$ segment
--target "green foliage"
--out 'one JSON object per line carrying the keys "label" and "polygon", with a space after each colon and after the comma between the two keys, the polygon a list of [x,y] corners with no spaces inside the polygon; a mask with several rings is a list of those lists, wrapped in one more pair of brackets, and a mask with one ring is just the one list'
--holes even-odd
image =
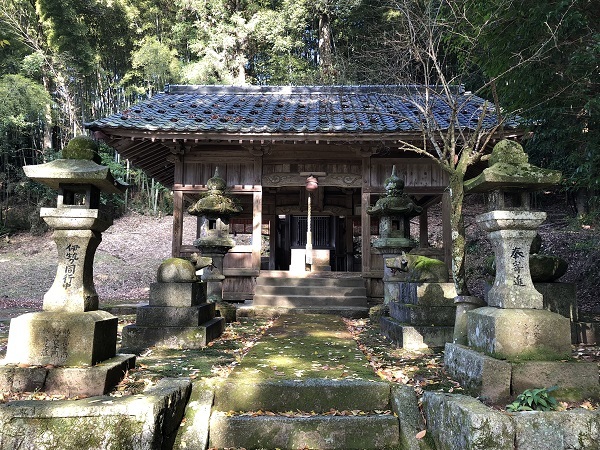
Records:
{"label": "green foliage", "polygon": [[180,69],[175,50],[170,49],[167,45],[159,41],[156,37],[151,36],[144,39],[139,48],[132,55],[132,67],[141,71],[143,80],[147,83],[150,88],[150,92],[162,87],[166,84],[178,81]]}
{"label": "green foliage", "polygon": [[541,411],[548,411],[555,410],[557,406],[557,400],[550,393],[558,388],[555,386],[547,388],[527,389],[520,394],[519,394],[516,400],[505,407],[509,412],[528,411],[536,410]]}
{"label": "green foliage", "polygon": [[[460,21],[447,42],[463,64],[479,76],[466,81],[470,89],[477,90],[486,85],[482,92],[491,95],[495,86],[501,104],[509,111],[517,111],[524,120],[522,125],[533,130],[533,138],[526,145],[532,163],[563,170],[565,188],[575,194],[587,190],[587,210],[599,207],[600,171],[600,93],[598,81],[598,66],[600,62],[600,3],[587,0],[566,0],[522,2],[499,0],[480,2],[473,0],[460,0],[451,4],[457,10],[464,10],[468,20]],[[477,80],[478,85],[468,83]]]}
{"label": "green foliage", "polygon": [[5,75],[0,78],[0,129],[5,132],[9,130],[13,130],[21,132],[30,131],[32,127],[45,120],[51,101],[50,97],[43,87],[35,82],[27,78],[20,75]]}

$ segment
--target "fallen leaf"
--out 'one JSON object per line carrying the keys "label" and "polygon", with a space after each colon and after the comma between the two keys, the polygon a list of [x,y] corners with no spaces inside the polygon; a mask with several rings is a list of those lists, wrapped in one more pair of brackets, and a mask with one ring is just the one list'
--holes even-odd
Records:
{"label": "fallen leaf", "polygon": [[416,434],[415,437],[417,439],[423,439],[426,434],[426,430],[422,430]]}

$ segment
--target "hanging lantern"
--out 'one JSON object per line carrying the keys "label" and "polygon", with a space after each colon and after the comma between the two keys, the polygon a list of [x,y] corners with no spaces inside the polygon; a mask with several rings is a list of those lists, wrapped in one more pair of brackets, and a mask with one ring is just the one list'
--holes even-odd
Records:
{"label": "hanging lantern", "polygon": [[318,179],[312,175],[310,175],[306,180],[306,190],[310,192],[317,190],[318,186]]}

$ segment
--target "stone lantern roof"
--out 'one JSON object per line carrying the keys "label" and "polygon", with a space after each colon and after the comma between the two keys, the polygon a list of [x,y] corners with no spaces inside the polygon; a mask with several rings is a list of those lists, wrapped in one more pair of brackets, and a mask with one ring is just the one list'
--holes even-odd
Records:
{"label": "stone lantern roof", "polygon": [[544,189],[557,185],[562,177],[561,172],[537,167],[528,162],[528,156],[519,143],[508,140],[503,140],[494,146],[489,162],[490,166],[476,177],[465,182],[465,191],[469,193],[481,193],[493,191],[510,191],[529,192]]}
{"label": "stone lantern roof", "polygon": [[58,159],[47,163],[36,165],[24,166],[24,170],[27,177],[46,185],[58,191],[60,184],[83,185],[91,185],[96,187],[103,192],[120,194],[124,192],[127,187],[127,185],[114,179],[110,172],[108,167],[100,165],[93,161],[82,159]]}

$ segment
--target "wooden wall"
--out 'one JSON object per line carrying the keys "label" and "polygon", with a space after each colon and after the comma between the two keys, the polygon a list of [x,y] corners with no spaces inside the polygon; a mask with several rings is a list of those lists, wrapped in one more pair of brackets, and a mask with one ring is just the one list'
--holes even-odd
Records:
{"label": "wooden wall", "polygon": [[[177,240],[181,241],[177,227],[185,213],[183,209],[183,196],[203,192],[208,179],[214,175],[215,167],[219,168],[220,176],[225,179],[233,194],[248,194],[253,199],[243,202],[252,207],[242,215],[254,219],[253,245],[234,248],[224,260],[226,280],[224,287],[224,299],[229,300],[243,300],[252,298],[256,276],[260,273],[261,222],[272,220],[277,211],[269,196],[265,196],[266,201],[263,206],[263,189],[270,189],[270,193],[279,188],[304,186],[307,174],[316,174],[320,185],[352,188],[361,193],[355,204],[360,205],[363,237],[370,229],[370,218],[366,213],[366,207],[374,204],[376,200],[384,191],[384,181],[390,176],[392,167],[396,165],[397,175],[405,180],[405,192],[410,194],[429,195],[440,195],[447,188],[448,178],[435,162],[426,158],[407,158],[405,154],[398,157],[358,151],[343,146],[321,145],[306,146],[286,144],[278,147],[256,149],[237,147],[192,149],[179,157],[175,171],[174,196],[175,205],[173,254],[180,254],[183,249]],[[381,256],[372,250],[366,238],[363,248],[363,270],[370,296],[377,298],[383,297],[383,286],[381,280],[383,269]]]}

